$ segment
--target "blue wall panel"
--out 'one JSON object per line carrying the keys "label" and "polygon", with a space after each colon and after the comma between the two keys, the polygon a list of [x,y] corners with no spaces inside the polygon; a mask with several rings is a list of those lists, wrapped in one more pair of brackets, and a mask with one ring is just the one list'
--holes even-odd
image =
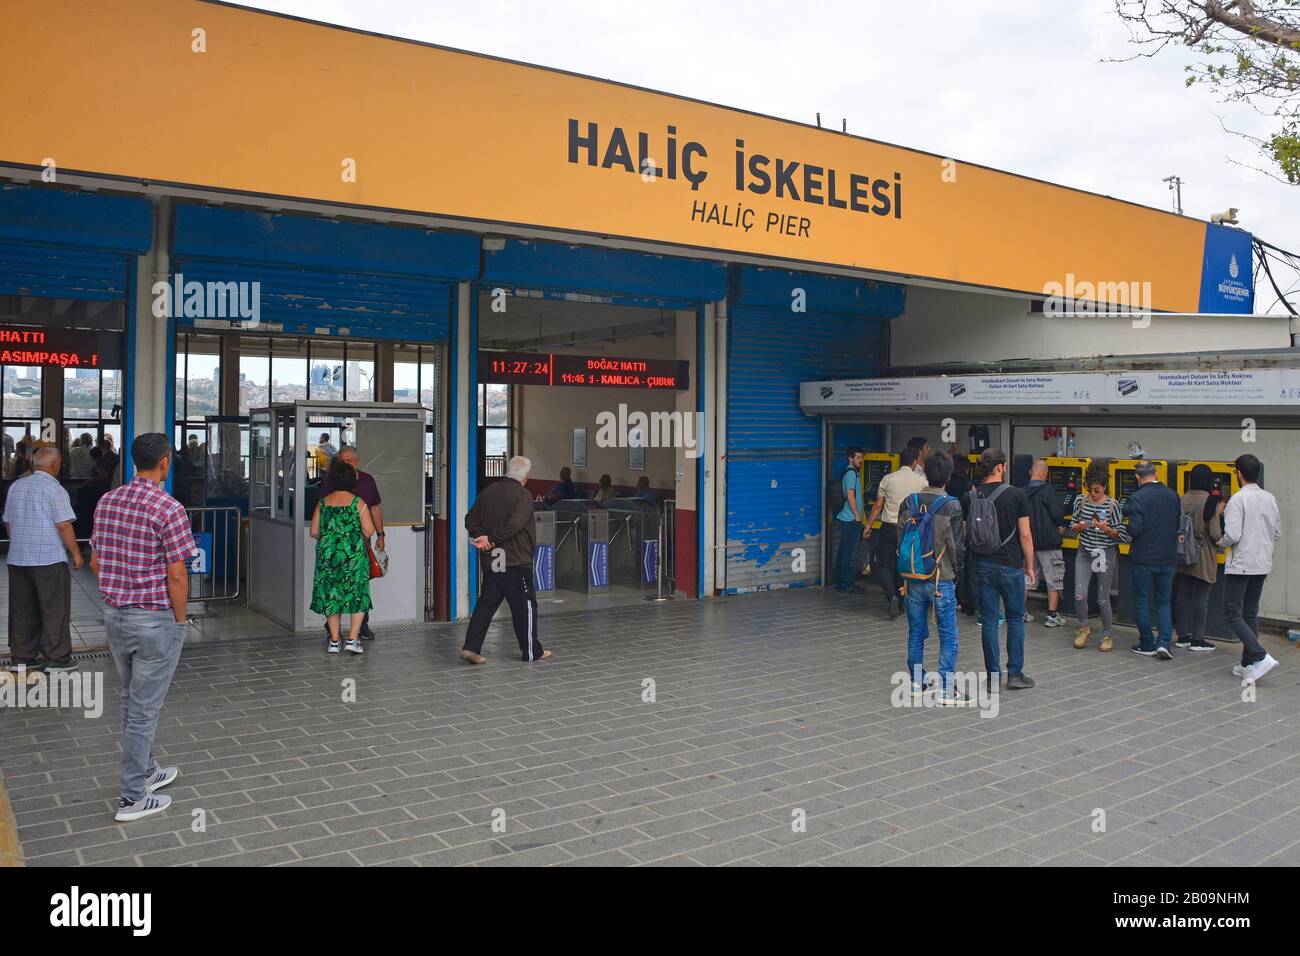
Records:
{"label": "blue wall panel", "polygon": [[[737,268],[732,273],[728,364],[727,593],[819,584],[822,579],[822,426],[820,418],[806,416],[798,406],[799,382],[831,376],[862,376],[882,367],[884,321],[903,312],[905,291],[901,286],[754,268]],[[807,312],[792,312],[793,290],[802,288]],[[802,550],[802,568],[795,566]]]}

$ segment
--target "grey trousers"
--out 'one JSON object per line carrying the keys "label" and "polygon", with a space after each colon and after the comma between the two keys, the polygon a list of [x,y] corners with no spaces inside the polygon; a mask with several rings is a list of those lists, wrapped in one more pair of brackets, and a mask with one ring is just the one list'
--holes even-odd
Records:
{"label": "grey trousers", "polygon": [[121,609],[106,606],[104,612],[109,646],[121,683],[121,710],[123,729],[123,747],[121,797],[135,803],[145,796],[147,779],[158,767],[152,749],[158,718],[178,662],[184,639],[186,625],[175,621],[173,612],[132,608]]}
{"label": "grey trousers", "polygon": [[22,566],[8,565],[9,601],[8,623],[10,648],[13,662],[29,664],[39,659],[43,650],[50,661],[67,662],[72,656],[70,621],[71,584],[70,567],[66,561],[46,566]]}

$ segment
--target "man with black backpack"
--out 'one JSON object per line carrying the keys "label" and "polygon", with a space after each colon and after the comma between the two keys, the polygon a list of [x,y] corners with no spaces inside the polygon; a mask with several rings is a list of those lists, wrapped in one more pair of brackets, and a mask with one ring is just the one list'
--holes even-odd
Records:
{"label": "man with black backpack", "polygon": [[1063,541],[1061,530],[1065,520],[1064,503],[1047,480],[1049,473],[1047,463],[1042,459],[1037,459],[1033,464],[1026,492],[1030,510],[1030,522],[1035,561],[1047,588],[1048,612],[1043,624],[1050,628],[1063,626],[1065,622],[1059,613],[1059,602],[1064,585],[1065,565],[1062,547]]}
{"label": "man with black backpack", "polygon": [[1024,610],[1026,584],[1033,585],[1035,578],[1034,549],[1030,523],[1028,499],[1022,490],[1005,483],[1007,456],[1001,449],[989,448],[981,454],[980,463],[985,475],[984,482],[968,494],[967,546],[974,563],[979,590],[983,653],[991,693],[1000,688],[1001,677],[999,631],[999,617],[1004,606],[1007,625],[1007,688],[1012,690],[1033,688],[1035,682],[1024,673]]}
{"label": "man with black backpack", "polygon": [[836,589],[841,592],[851,591],[855,575],[854,559],[858,541],[864,537],[861,518],[862,510],[862,492],[859,475],[864,459],[864,452],[862,448],[855,446],[848,450],[847,465],[828,490],[828,500],[835,517],[839,537],[836,566],[837,580]]}
{"label": "man with black backpack", "polygon": [[924,651],[928,634],[928,619],[932,607],[939,635],[939,703],[952,706],[964,702],[955,686],[955,670],[958,651],[956,582],[963,571],[963,510],[959,501],[946,493],[945,487],[952,473],[952,457],[941,451],[930,453],[923,463],[928,487],[905,498],[899,510],[900,540],[898,570],[906,585],[905,601],[909,630],[907,660],[913,696],[922,696],[925,690]]}

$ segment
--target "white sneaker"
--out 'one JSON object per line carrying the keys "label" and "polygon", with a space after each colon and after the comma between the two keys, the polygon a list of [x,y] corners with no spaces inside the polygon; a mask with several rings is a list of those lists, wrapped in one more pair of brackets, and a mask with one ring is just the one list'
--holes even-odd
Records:
{"label": "white sneaker", "polygon": [[1065,620],[1060,614],[1055,612],[1048,614],[1044,621],[1044,626],[1050,628],[1060,627],[1065,625]]}
{"label": "white sneaker", "polygon": [[1246,674],[1245,669],[1239,664],[1233,664],[1232,671],[1233,675],[1240,678],[1245,678]]}
{"label": "white sneaker", "polygon": [[159,767],[155,772],[146,782],[146,789],[150,793],[163,788],[176,780],[179,775],[179,770],[175,767]]}
{"label": "white sneaker", "polygon": [[1245,678],[1252,681],[1257,681],[1272,670],[1277,667],[1279,662],[1270,655],[1266,654],[1264,659],[1251,665],[1245,669]]}
{"label": "white sneaker", "polygon": [[168,808],[171,802],[171,798],[165,795],[159,795],[147,794],[143,799],[134,803],[127,802],[125,798],[120,799],[114,819],[119,822],[129,822],[161,812]]}
{"label": "white sneaker", "polygon": [[1027,612],[1023,616],[1024,623],[1033,623],[1035,619],[1033,615]]}

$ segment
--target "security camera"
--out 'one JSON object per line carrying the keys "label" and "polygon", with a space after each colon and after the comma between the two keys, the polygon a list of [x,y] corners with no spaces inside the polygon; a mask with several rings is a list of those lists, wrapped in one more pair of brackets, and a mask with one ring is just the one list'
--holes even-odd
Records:
{"label": "security camera", "polygon": [[1236,225],[1238,222],[1237,216],[1238,212],[1238,207],[1231,207],[1225,211],[1212,214],[1211,218],[1211,222],[1215,224],[1226,225]]}

